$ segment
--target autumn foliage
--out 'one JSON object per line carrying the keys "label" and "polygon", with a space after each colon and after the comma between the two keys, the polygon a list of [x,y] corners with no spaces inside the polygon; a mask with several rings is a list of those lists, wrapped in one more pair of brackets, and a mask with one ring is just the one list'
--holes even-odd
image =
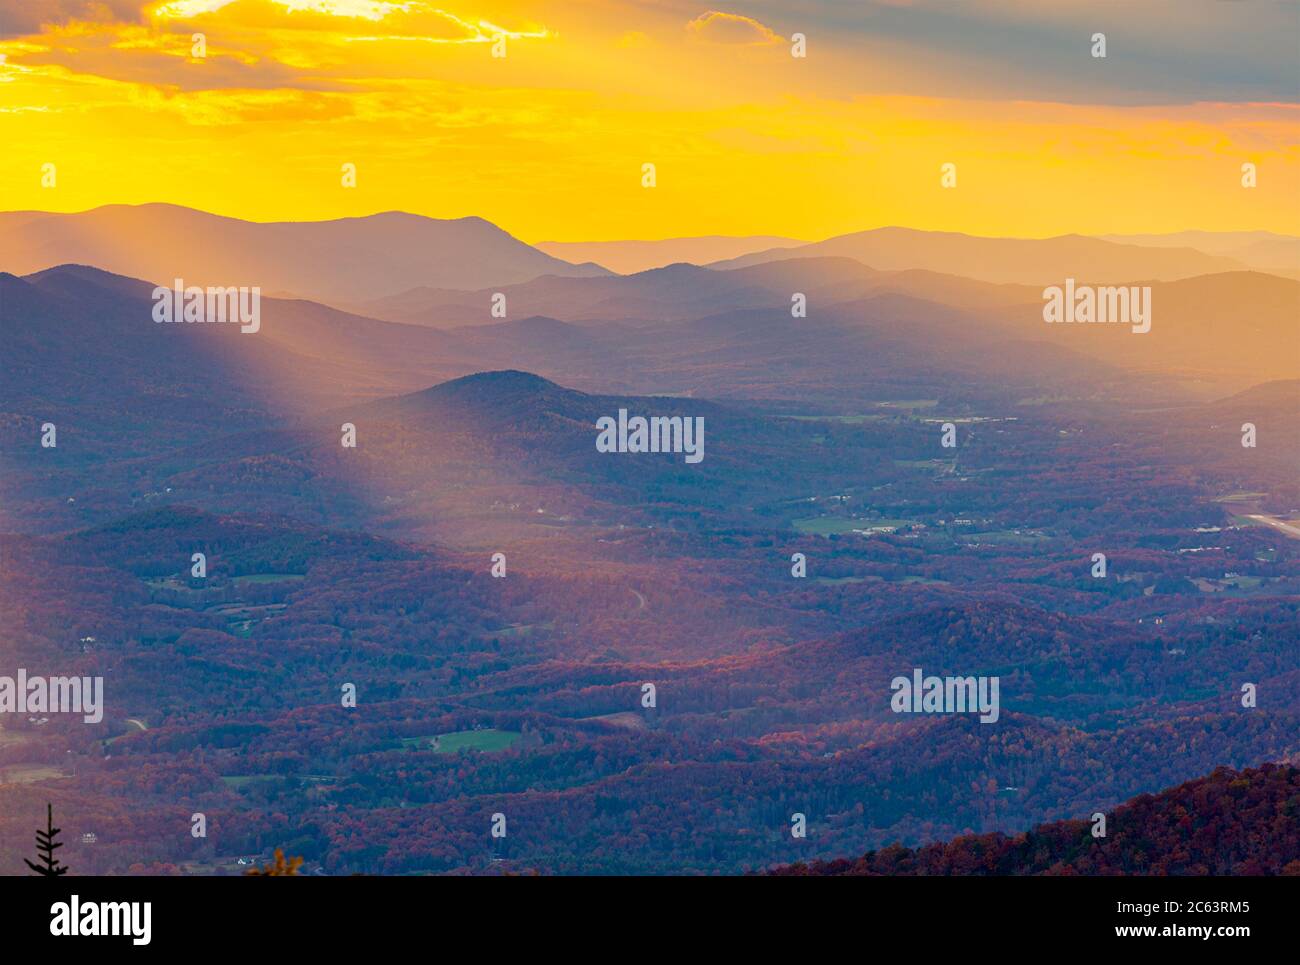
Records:
{"label": "autumn foliage", "polygon": [[275,850],[273,863],[264,865],[261,869],[254,868],[243,872],[247,876],[296,876],[300,874],[299,869],[303,862],[303,858],[297,857],[286,860],[282,850],[278,848]]}
{"label": "autumn foliage", "polygon": [[846,876],[906,875],[1300,875],[1300,767],[1268,764],[1239,772],[1226,768],[1156,795],[1141,795],[1107,814],[1107,837],[1093,838],[1089,821],[1074,820],[1041,825],[1022,835],[989,834],[966,836],[916,849],[893,846],[852,859],[787,866],[772,872],[779,875]]}

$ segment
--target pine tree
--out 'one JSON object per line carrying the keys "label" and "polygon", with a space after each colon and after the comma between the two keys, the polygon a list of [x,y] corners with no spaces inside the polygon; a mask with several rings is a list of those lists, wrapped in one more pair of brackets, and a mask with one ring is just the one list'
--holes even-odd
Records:
{"label": "pine tree", "polygon": [[33,864],[29,859],[23,859],[30,869],[42,876],[60,876],[67,873],[68,868],[60,864],[54,854],[55,849],[63,846],[61,842],[55,841],[61,829],[54,827],[52,821],[52,804],[47,803],[47,826],[45,830],[38,829],[36,833],[37,847],[43,865]]}

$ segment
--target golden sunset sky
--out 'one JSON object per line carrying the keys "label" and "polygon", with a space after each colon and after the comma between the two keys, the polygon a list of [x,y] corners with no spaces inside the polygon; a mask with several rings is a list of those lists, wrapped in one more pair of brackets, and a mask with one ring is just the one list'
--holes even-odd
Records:
{"label": "golden sunset sky", "polygon": [[[484,216],[526,241],[649,238],[710,234],[776,234],[811,239],[891,224],[993,235],[1260,229],[1300,233],[1300,107],[1297,103],[1300,8],[1296,4],[1202,0],[1101,2],[760,0],[711,8],[700,2],[421,0],[0,0],[0,210],[77,211],[108,203],[171,202],[253,220],[313,220],[399,209],[437,217]],[[1257,164],[1258,188],[1241,187],[1242,163]],[[656,164],[658,187],[641,187],[641,165]],[[939,185],[944,163],[957,165],[957,188]],[[807,36],[807,58],[792,58],[790,37]],[[1090,55],[1095,32],[1106,33],[1107,58]],[[344,163],[357,166],[357,188],[340,185]],[[42,164],[56,165],[56,187],[42,187]],[[205,36],[206,58],[191,56],[194,33]],[[493,40],[505,35],[506,57],[492,57]]]}

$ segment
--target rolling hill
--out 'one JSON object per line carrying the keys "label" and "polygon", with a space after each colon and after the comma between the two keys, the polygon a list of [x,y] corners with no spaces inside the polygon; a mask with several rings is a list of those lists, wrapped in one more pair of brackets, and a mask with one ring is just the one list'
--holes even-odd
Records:
{"label": "rolling hill", "polygon": [[[239,411],[245,419],[262,420],[311,411],[344,400],[388,395],[460,373],[454,339],[437,331],[354,316],[310,301],[262,298],[259,331],[246,333],[236,324],[161,324],[153,320],[152,284],[80,265],[63,265],[20,278],[0,272],[0,333],[7,347],[6,378],[0,382],[0,407],[27,413],[74,413],[99,424],[132,412],[137,427],[164,418],[214,427],[214,412]],[[209,410],[173,404],[182,400],[202,400]]]}
{"label": "rolling hill", "polygon": [[792,876],[961,875],[1300,875],[1300,768],[1286,764],[1267,764],[1239,771],[1221,767],[1209,775],[1155,794],[1144,794],[1108,812],[1105,838],[1092,838],[1090,819],[1041,824],[1026,833],[1010,837],[999,833],[963,837],[914,849],[894,846],[849,859],[798,864],[775,869],[770,874]]}

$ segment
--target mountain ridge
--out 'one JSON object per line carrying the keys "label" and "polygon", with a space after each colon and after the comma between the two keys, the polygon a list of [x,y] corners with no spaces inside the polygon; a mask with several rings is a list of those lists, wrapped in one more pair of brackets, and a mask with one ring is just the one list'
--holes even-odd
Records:
{"label": "mountain ridge", "polygon": [[77,213],[0,213],[0,267],[19,275],[66,263],[88,263],[112,272],[170,285],[177,276],[188,284],[251,287],[333,301],[373,299],[422,284],[476,288],[517,283],[545,274],[600,275],[609,273],[600,267],[574,265],[534,249],[496,225],[476,216],[443,220],[398,211],[322,221],[253,222],[170,204],[108,205]]}
{"label": "mountain ridge", "polygon": [[712,263],[706,266],[715,269],[739,268],[789,257],[793,254],[850,256],[877,270],[928,269],[996,283],[1035,284],[1059,284],[1069,276],[1082,283],[1113,283],[1137,279],[1168,280],[1248,267],[1234,259],[1206,254],[1191,248],[1150,248],[1107,241],[1079,234],[1066,234],[1044,239],[990,238],[955,232],[932,232],[894,226],[844,234],[793,249],[779,248]]}
{"label": "mountain ridge", "polygon": [[1270,763],[1238,771],[1222,766],[1210,774],[1155,794],[1142,794],[1107,812],[1105,837],[1092,837],[1093,820],[1071,820],[1040,824],[1025,833],[1009,837],[1000,833],[964,836],[914,849],[895,845],[855,858],[786,865],[767,872],[776,876],[975,875],[1300,875],[1300,767]]}

